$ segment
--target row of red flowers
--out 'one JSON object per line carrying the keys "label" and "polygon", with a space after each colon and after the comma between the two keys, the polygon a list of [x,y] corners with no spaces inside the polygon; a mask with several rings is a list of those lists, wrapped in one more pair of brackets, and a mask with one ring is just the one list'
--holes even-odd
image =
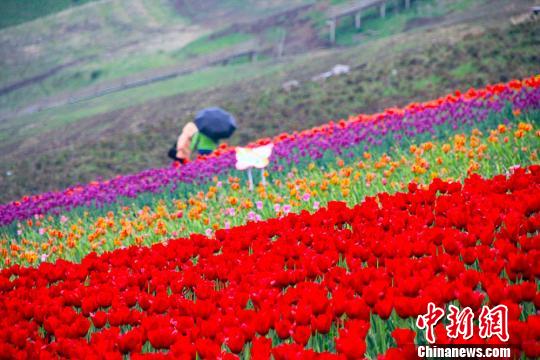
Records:
{"label": "row of red flowers", "polygon": [[[59,260],[56,264],[43,263],[38,269],[14,266],[0,272],[0,358],[119,358],[126,353],[135,358],[150,351],[154,357],[232,359],[249,352],[253,359],[291,359],[356,359],[378,354],[386,359],[415,357],[414,342],[423,342],[423,336],[414,332],[414,319],[425,312],[429,301],[441,306],[453,304],[471,308],[477,316],[482,306],[503,304],[509,307],[510,343],[528,357],[540,357],[540,294],[538,290],[540,253],[540,165],[518,170],[509,177],[502,175],[487,180],[473,175],[464,184],[443,182],[437,179],[425,190],[411,183],[408,193],[380,194],[351,209],[335,201],[314,214],[303,213],[216,232],[215,239],[196,235],[147,248],[133,247],[98,256],[90,253],[79,265]],[[439,343],[453,342],[443,335],[443,323],[436,328]],[[479,344],[487,341],[475,336],[469,342]]]}
{"label": "row of red flowers", "polygon": [[[246,146],[253,147],[263,145],[270,143],[278,143],[287,140],[304,137],[311,137],[317,133],[330,134],[337,128],[344,128],[359,122],[378,122],[383,120],[388,116],[396,115],[413,114],[424,111],[427,109],[434,109],[439,107],[444,104],[450,104],[458,102],[462,100],[469,101],[484,99],[484,100],[491,99],[507,90],[518,91],[525,87],[536,88],[540,87],[540,75],[534,75],[524,79],[514,79],[505,83],[500,83],[488,85],[484,88],[477,89],[471,88],[464,92],[457,90],[453,93],[447,95],[433,100],[420,103],[414,102],[408,104],[402,108],[390,108],[386,109],[382,112],[374,114],[362,114],[351,116],[346,120],[342,119],[336,122],[332,121],[314,128],[292,133],[282,133],[272,138],[262,138]],[[219,147],[219,151],[211,156],[218,156],[223,153],[234,152],[234,147],[231,147],[224,143]]]}

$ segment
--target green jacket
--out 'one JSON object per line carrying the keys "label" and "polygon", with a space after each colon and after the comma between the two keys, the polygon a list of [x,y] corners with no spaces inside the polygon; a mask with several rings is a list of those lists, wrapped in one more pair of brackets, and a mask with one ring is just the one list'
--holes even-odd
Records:
{"label": "green jacket", "polygon": [[199,150],[207,150],[212,151],[216,149],[218,145],[216,142],[207,136],[199,132],[196,132],[193,136],[191,140],[190,148],[192,151]]}

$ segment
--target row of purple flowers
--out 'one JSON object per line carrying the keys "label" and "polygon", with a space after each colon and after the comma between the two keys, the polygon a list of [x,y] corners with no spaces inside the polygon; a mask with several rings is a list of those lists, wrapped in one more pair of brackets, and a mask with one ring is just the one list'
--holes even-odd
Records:
{"label": "row of purple flowers", "polygon": [[[443,126],[458,130],[463,126],[482,122],[489,118],[489,113],[500,112],[509,104],[515,109],[526,111],[540,108],[540,87],[533,81],[533,85],[516,88],[507,85],[493,92],[483,90],[470,95],[449,96],[443,101],[418,104],[402,109],[369,116],[362,115],[347,122],[333,123],[323,128],[285,137],[275,143],[272,159],[272,170],[278,170],[289,164],[298,163],[302,158],[321,159],[327,151],[343,156],[352,156],[354,152],[367,150],[388,140],[398,142],[404,138],[412,138],[421,134],[425,135],[434,134],[437,127]],[[198,160],[179,167],[170,167],[146,170],[136,174],[118,176],[110,180],[71,187],[63,191],[45,193],[29,197],[0,206],[0,226],[8,225],[14,221],[26,219],[38,214],[50,214],[55,215],[82,206],[100,206],[116,202],[120,198],[134,198],[144,193],[156,193],[175,188],[178,183],[198,183],[206,181],[213,176],[234,170],[235,156],[233,151],[227,151],[219,155]]]}

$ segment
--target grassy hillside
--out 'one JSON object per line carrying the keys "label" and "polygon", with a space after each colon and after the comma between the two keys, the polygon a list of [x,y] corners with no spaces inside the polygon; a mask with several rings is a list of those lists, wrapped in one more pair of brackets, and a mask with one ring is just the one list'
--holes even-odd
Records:
{"label": "grassy hillside", "polygon": [[211,23],[221,26],[228,25],[233,21],[239,23],[252,21],[258,18],[263,18],[286,9],[299,5],[308,4],[317,2],[317,0],[274,0],[270,1],[250,0],[205,0],[201,1],[181,0],[171,0],[180,14],[193,20],[193,21],[206,24]]}
{"label": "grassy hillside", "polygon": [[[71,98],[79,98],[78,93],[100,93],[91,89],[118,87],[135,79],[142,74],[150,76],[161,69],[193,63],[203,67],[206,57],[251,42],[268,53],[261,56],[274,55],[281,41],[285,38],[286,54],[308,52],[327,44],[327,31],[323,14],[326,2],[320,1],[302,15],[272,15],[305,4],[311,4],[307,0],[267,2],[231,0],[216,2],[210,0],[194,3],[173,2],[169,0],[108,0],[85,5],[11,29],[0,31],[0,53],[2,57],[0,71],[0,117],[16,120],[6,127],[19,127],[18,114],[35,113],[36,109],[56,107],[67,104]],[[389,7],[386,19],[381,19],[371,11],[366,13],[362,28],[358,30],[352,26],[350,17],[341,19],[337,39],[339,45],[352,45],[386,37],[426,23],[440,22],[445,15],[453,12],[456,3],[468,3],[460,12],[488,0],[437,0],[414,1],[411,9]],[[112,103],[98,110],[104,112],[121,108]],[[43,123],[43,116],[38,115],[32,122]]]}
{"label": "grassy hillside", "polygon": [[3,0],[0,4],[0,29],[3,28],[16,25],[42,17],[47,15],[56,13],[71,7],[80,5],[94,0],[46,0],[32,1],[10,0]]}
{"label": "grassy hillside", "polygon": [[[17,142],[20,138],[29,139],[35,136],[52,131],[57,131],[70,124],[85,127],[77,122],[82,119],[120,109],[128,108],[134,104],[172,95],[180,95],[212,87],[219,83],[221,87],[248,77],[262,76],[275,69],[256,65],[239,66],[215,67],[196,73],[183,76],[143,87],[139,87],[63,107],[59,109],[53,109],[42,111],[35,115],[28,116],[0,123],[0,141],[4,149]],[[242,71],[238,71],[240,66]]]}
{"label": "grassy hillside", "polygon": [[[107,178],[119,174],[167,164],[165,150],[173,141],[182,124],[191,119],[194,110],[200,107],[217,103],[236,114],[241,125],[232,142],[242,143],[259,137],[308,127],[359,112],[372,112],[413,101],[430,99],[452,91],[525,76],[539,72],[540,22],[528,22],[521,25],[481,32],[473,29],[465,31],[459,26],[415,35],[426,37],[419,47],[418,37],[403,36],[338,53],[323,53],[295,63],[265,67],[271,75],[254,80],[232,83],[228,86],[157,100],[138,106],[91,118],[85,122],[94,132],[96,124],[117,124],[100,134],[97,140],[86,142],[84,137],[79,138],[80,143],[63,150],[27,155],[23,161],[8,163],[2,168],[2,175],[11,170],[12,176],[2,176],[4,200],[13,199],[27,193],[62,187],[78,182],[85,182],[100,176]],[[349,75],[335,78],[323,83],[310,82],[309,76],[337,62],[348,63],[354,68]],[[301,87],[288,94],[279,88],[279,83],[293,76],[301,81]],[[131,121],[137,124],[126,134],[122,124],[128,127]],[[155,119],[151,124],[137,119]],[[76,127],[84,134],[86,128]],[[231,98],[232,93],[240,95]],[[455,42],[461,36],[463,40]]]}
{"label": "grassy hillside", "polygon": [[177,51],[209,30],[193,25],[189,25],[189,21],[178,14],[168,0],[109,0],[92,2],[66,10],[53,16],[42,17],[34,21],[0,30],[0,89],[3,93],[0,99],[0,106],[4,109],[12,109],[42,97],[80,88],[91,84],[158,66],[167,65],[175,62],[174,58],[166,57],[167,52]]}
{"label": "grassy hillside", "polygon": [[[214,36],[231,23],[255,21],[259,17],[310,2],[306,0],[264,2],[258,1],[245,6],[245,1],[230,0],[215,2],[211,0],[181,4],[172,0],[103,0],[88,2],[53,15],[40,17],[33,21],[5,29],[0,29],[0,107],[4,113],[26,106],[43,106],[38,100],[54,97],[69,97],[72,92],[95,85],[105,84],[115,79],[129,80],[130,76],[151,70],[180,64],[191,58],[210,54],[252,39],[253,35],[242,33],[230,33],[225,36]],[[39,7],[40,1],[33,0],[28,2],[32,7]],[[203,6],[205,11],[189,11]]]}

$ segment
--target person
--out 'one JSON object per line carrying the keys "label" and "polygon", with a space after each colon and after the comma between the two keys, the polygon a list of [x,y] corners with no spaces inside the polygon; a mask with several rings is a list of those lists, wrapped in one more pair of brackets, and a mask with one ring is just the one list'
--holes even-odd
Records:
{"label": "person", "polygon": [[182,132],[168,154],[172,159],[183,164],[189,160],[194,152],[199,155],[207,155],[213,152],[218,147],[218,143],[209,137],[199,131],[197,127],[193,122],[188,122],[183,128]]}

